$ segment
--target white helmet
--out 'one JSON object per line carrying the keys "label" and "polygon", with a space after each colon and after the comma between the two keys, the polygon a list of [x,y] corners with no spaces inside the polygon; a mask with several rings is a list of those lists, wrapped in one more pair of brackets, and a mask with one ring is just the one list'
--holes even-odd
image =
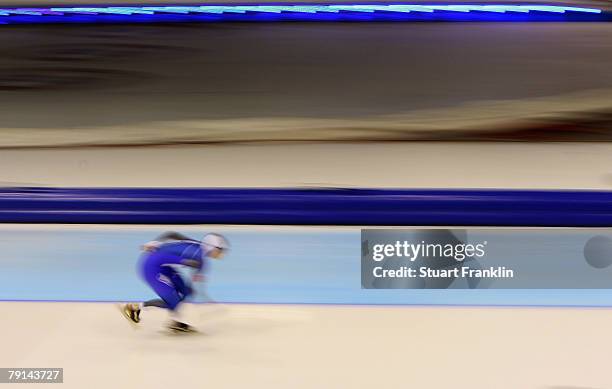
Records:
{"label": "white helmet", "polygon": [[228,240],[220,234],[213,233],[209,233],[204,236],[201,242],[202,246],[208,251],[213,249],[228,250],[230,246]]}

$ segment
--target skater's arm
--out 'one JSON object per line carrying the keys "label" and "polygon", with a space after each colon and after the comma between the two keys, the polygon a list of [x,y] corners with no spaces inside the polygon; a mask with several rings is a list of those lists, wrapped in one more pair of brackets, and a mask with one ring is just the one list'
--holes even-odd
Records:
{"label": "skater's arm", "polygon": [[195,269],[197,270],[200,265],[196,263],[196,261],[183,257],[185,256],[176,255],[168,253],[164,253],[162,258],[160,262],[161,262],[162,266],[167,265],[180,265]]}
{"label": "skater's arm", "polygon": [[154,241],[163,242],[170,240],[181,240],[194,241],[195,243],[195,240],[177,232],[172,231],[168,231],[159,236]]}
{"label": "skater's arm", "polygon": [[183,264],[186,266],[190,267],[193,271],[193,273],[191,277],[193,282],[203,282],[205,278],[203,272],[203,266],[202,261],[200,261],[192,259],[186,259],[188,260],[183,260]]}
{"label": "skater's arm", "polygon": [[205,279],[204,272],[205,266],[205,262],[201,259],[196,261],[198,262],[197,266],[194,261],[194,266],[193,268],[192,281],[197,282],[203,282]]}
{"label": "skater's arm", "polygon": [[155,240],[154,241],[150,241],[142,245],[141,248],[143,251],[147,251],[150,252],[155,250],[163,243]]}
{"label": "skater's arm", "polygon": [[195,270],[197,274],[198,273],[201,272],[203,265],[202,267],[202,262],[201,260],[193,259],[182,259],[182,264]]}
{"label": "skater's arm", "polygon": [[202,252],[202,248],[200,244],[189,244],[187,248],[183,250],[182,255],[185,259],[184,258],[183,264],[193,269],[197,273],[202,271],[204,266],[204,258]]}
{"label": "skater's arm", "polygon": [[176,232],[168,231],[159,236],[153,240],[144,244],[141,248],[145,251],[153,251],[157,249],[161,245],[171,240],[183,240],[192,241],[196,242],[196,241],[186,236]]}
{"label": "skater's arm", "polygon": [[204,280],[204,274],[203,276],[205,264],[203,257],[201,255],[201,249],[194,252],[193,258],[186,259],[190,266],[193,270],[192,279],[195,282],[200,282]]}

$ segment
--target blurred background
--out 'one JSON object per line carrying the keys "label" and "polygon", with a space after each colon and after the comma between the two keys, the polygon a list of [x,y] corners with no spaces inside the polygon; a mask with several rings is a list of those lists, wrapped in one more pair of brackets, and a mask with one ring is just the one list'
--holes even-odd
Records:
{"label": "blurred background", "polygon": [[0,88],[3,146],[118,145],[260,141],[385,141],[417,140],[586,141],[609,140],[612,77],[609,71],[612,44],[609,23],[365,23],[192,24],[161,25],[3,26]]}
{"label": "blurred background", "polygon": [[[608,23],[197,23],[113,25],[2,25],[0,69],[0,181],[8,184],[144,186],[324,186],[608,188],[612,182],[609,169],[612,89],[612,24]],[[609,2],[599,1],[573,3],[608,10]],[[402,173],[380,174],[382,168],[393,165],[402,166]],[[185,174],[170,174],[178,165]],[[181,150],[158,146],[182,145]]]}

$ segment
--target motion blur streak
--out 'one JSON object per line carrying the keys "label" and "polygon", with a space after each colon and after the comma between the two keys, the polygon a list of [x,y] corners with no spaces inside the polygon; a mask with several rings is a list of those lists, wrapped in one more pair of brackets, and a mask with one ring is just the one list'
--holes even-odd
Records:
{"label": "motion blur streak", "polygon": [[285,21],[455,21],[601,21],[610,18],[601,9],[570,6],[503,4],[476,5],[472,4],[431,5],[427,4],[386,4],[382,3],[364,4],[317,4],[300,3],[275,5],[274,4],[214,5],[128,6],[61,7],[37,8],[0,8],[0,23],[13,24],[62,23],[180,22],[194,22],[245,21],[258,22]]}

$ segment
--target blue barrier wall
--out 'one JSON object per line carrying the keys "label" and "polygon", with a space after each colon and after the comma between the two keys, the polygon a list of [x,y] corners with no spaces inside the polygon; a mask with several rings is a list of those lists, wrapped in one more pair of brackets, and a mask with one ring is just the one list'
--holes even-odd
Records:
{"label": "blue barrier wall", "polygon": [[[0,225],[0,249],[2,253],[0,279],[0,300],[138,301],[152,296],[146,285],[139,280],[136,269],[140,245],[167,229],[177,229],[197,237],[205,232],[202,227],[176,227],[167,224],[236,224],[399,225],[568,226],[612,226],[612,193],[591,191],[407,190],[337,189],[86,189],[7,188],[0,190],[0,222],[25,223],[155,224],[155,226],[40,226]],[[213,265],[209,286],[211,295],[221,302],[347,304],[554,305],[612,306],[612,290],[362,290],[360,283],[360,227],[239,227],[209,226],[205,227],[227,234],[234,245],[229,258]],[[579,249],[594,232],[586,235],[578,230],[572,242],[565,239],[559,241],[568,250],[561,250],[568,259],[583,255]],[[510,246],[508,252],[521,255]]]}
{"label": "blue barrier wall", "polygon": [[591,191],[445,190],[324,189],[165,189],[21,188],[0,189],[0,223],[83,223],[106,224],[221,224],[278,225],[322,225],[471,226],[607,227],[612,227],[612,192]]}

